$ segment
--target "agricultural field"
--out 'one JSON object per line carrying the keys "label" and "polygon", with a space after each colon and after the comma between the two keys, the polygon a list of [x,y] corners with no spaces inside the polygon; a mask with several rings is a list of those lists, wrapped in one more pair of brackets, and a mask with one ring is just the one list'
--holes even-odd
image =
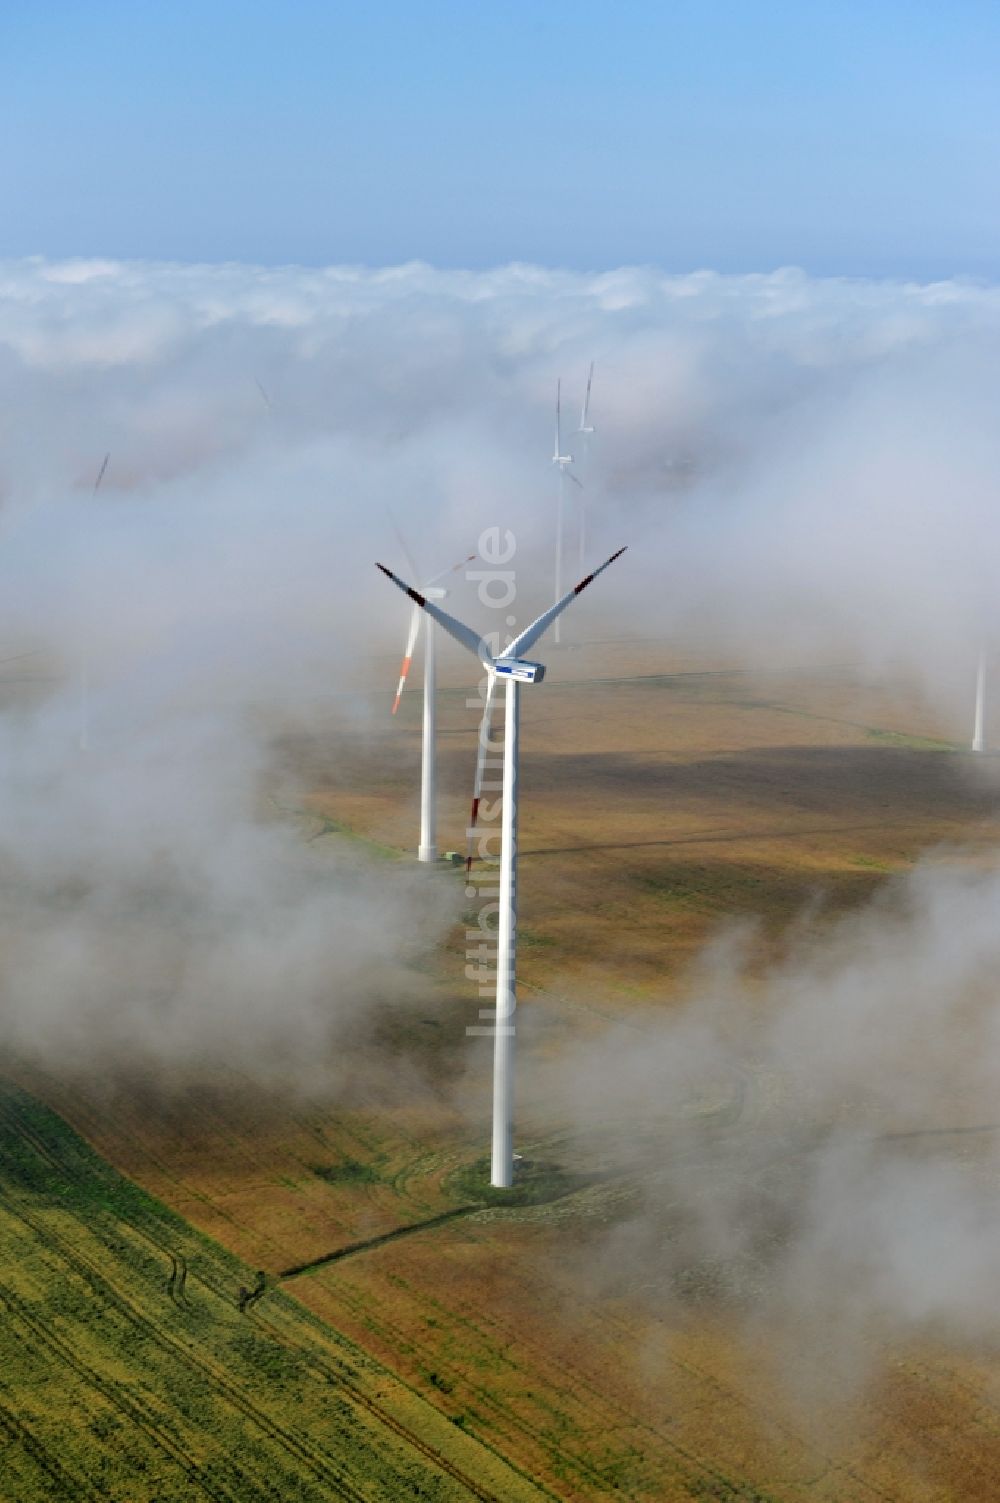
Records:
{"label": "agricultural field", "polygon": [[4,1354],[0,1382],[0,1496],[15,1503],[54,1499],[179,1500],[202,1498],[238,1503],[252,1499],[535,1498],[538,1491],[451,1423],[362,1349],[331,1329],[109,1166],[52,1112],[8,1083],[0,1093],[0,1300]]}
{"label": "agricultural field", "polygon": [[[9,1088],[2,1223],[18,1366],[2,1376],[13,1498],[44,1497],[45,1465],[64,1468],[82,1497],[192,1497],[191,1480],[216,1497],[436,1497],[681,1500],[757,1503],[984,1500],[1000,1470],[1000,1370],[986,1345],[866,1340],[867,1381],[832,1411],[783,1370],[805,1338],[747,1320],[768,1254],[733,1271],[632,1259],[626,1240],[659,1170],[664,1142],[683,1133],[694,1169],[766,1178],[771,1166],[741,1157],[745,1142],[766,1135],[782,1082],[733,1068],[694,1081],[640,1123],[602,1103],[598,1120],[567,1096],[558,1063],[579,1041],[651,1026],[681,1004],[692,962],[724,923],[751,920],[750,965],[762,970],[805,910],[820,925],[861,904],[930,849],[930,861],[988,861],[999,837],[995,762],[968,757],[912,693],[875,692],[841,666],[764,676],[667,652],[660,643],[592,644],[549,654],[546,685],[525,695],[521,842],[520,1190],[501,1204],[484,1183],[489,1077],[488,1044],[464,1036],[480,1002],[464,975],[465,918],[414,979],[415,1000],[385,1001],[347,1091],[333,1103],[260,1088],[237,1074],[168,1091],[126,1076],[101,1085],[21,1069],[18,1081],[53,1112]],[[343,717],[275,735],[274,817],[296,819],[316,854],[350,840],[360,860],[382,862],[387,883],[415,842],[420,697],[414,692],[374,746]],[[442,846],[463,849],[475,722],[459,677],[442,692]],[[950,1103],[944,1136],[912,1152],[963,1156],[975,1174],[984,1124],[968,1104]],[[668,1208],[644,1224],[653,1241],[684,1239]],[[264,1290],[243,1313],[236,1299],[260,1271]],[[426,879],[464,887],[464,873],[443,868]],[[141,1480],[116,1493],[113,1465]],[[802,1107],[802,1153],[817,1126]],[[886,1135],[923,1124],[880,1122]]]}

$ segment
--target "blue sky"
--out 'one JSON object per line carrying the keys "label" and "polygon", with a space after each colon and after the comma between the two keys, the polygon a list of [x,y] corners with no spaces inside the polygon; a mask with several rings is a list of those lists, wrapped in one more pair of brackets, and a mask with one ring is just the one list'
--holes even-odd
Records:
{"label": "blue sky", "polygon": [[418,258],[444,266],[484,267],[517,259],[587,269],[630,263],[740,271],[796,264],[818,274],[1000,277],[1000,7],[990,0],[748,1],[504,0],[326,0],[148,0],[0,0],[0,255],[99,255],[187,260],[387,264]]}

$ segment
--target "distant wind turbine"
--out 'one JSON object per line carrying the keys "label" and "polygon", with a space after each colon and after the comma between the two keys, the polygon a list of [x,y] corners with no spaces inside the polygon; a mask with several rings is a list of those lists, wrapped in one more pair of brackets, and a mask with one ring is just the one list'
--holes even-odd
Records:
{"label": "distant wind turbine", "polygon": [[985,696],[986,674],[986,651],[983,647],[980,652],[978,661],[973,736],[971,749],[975,752],[982,752],[986,750],[985,737]]}
{"label": "distant wind turbine", "polygon": [[[88,752],[90,748],[89,715],[90,680],[89,657],[84,646],[79,673],[79,748],[81,752]],[[109,450],[105,455],[96,477],[92,493],[92,499],[97,496],[108,468],[111,455]]]}
{"label": "distant wind turbine", "polygon": [[80,671],[80,693],[79,706],[80,720],[79,747],[81,752],[88,752],[90,748],[89,731],[89,662],[84,656]]}
{"label": "distant wind turbine", "polygon": [[[436,837],[436,668],[435,635],[431,622],[425,628],[421,784],[421,814],[418,859],[422,862],[435,862],[437,858]],[[415,605],[412,614],[392,714],[396,715],[410,669],[421,622],[420,608]],[[477,556],[472,553],[458,563],[436,575],[422,586],[423,595],[440,601],[448,596],[445,589],[435,587],[437,581],[455,572]],[[417,573],[409,554],[400,536],[400,543],[409,566]]]}
{"label": "distant wind turbine", "polygon": [[[561,379],[558,378],[554,448],[551,464],[556,467],[557,481],[557,515],[554,580],[554,598],[557,603],[562,595],[562,565],[565,499],[565,482],[566,476],[582,489],[581,483],[568,467],[573,463],[573,455],[562,453],[561,428]],[[560,643],[560,624],[557,619],[554,636],[556,644]]]}
{"label": "distant wind turbine", "polygon": [[544,679],[545,665],[523,659],[520,654],[530,649],[580,593],[624,552],[621,548],[538,617],[495,658],[484,639],[380,564],[378,568],[449,634],[480,661],[488,674],[488,687],[477,760],[477,788],[482,786],[481,766],[485,758],[495,685],[498,678],[505,681],[505,723],[500,880],[497,941],[496,1002],[493,1026],[494,1056],[491,1185],[507,1189],[513,1184],[513,1091],[516,983],[518,786],[519,780],[519,694],[521,683],[539,683]]}
{"label": "distant wind turbine", "polygon": [[[593,360],[589,369],[580,422],[577,432],[581,439],[582,447],[582,467],[585,483],[590,479],[589,467],[590,447],[589,441],[595,430],[589,419],[589,414],[594,368]],[[585,565],[586,543],[586,489],[580,498],[579,545],[579,563],[581,570]]]}

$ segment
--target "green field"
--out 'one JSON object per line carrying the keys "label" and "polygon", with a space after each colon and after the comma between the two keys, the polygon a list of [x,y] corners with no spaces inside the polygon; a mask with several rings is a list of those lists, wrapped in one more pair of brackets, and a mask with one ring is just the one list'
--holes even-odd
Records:
{"label": "green field", "polygon": [[0,1497],[13,1503],[58,1499],[112,1499],[130,1503],[207,1498],[224,1503],[345,1499],[530,1499],[545,1496],[374,1360],[270,1285],[241,1312],[240,1294],[260,1287],[256,1274],[104,1163],[59,1117],[10,1084],[0,1087],[0,1307],[4,1353],[0,1371]]}

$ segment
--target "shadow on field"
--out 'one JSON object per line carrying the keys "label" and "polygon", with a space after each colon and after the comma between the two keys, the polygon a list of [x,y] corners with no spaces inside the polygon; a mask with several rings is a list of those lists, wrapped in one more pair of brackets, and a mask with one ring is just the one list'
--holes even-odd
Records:
{"label": "shadow on field", "polygon": [[861,834],[881,831],[886,828],[886,821],[872,821],[867,823],[826,825],[812,827],[799,825],[773,829],[725,830],[711,829],[673,838],[609,842],[519,850],[519,859],[524,860],[540,857],[568,855],[591,852],[635,850],[650,848],[669,848],[715,844],[728,845],[748,841],[799,840],[831,834],[831,827],[839,834]]}

